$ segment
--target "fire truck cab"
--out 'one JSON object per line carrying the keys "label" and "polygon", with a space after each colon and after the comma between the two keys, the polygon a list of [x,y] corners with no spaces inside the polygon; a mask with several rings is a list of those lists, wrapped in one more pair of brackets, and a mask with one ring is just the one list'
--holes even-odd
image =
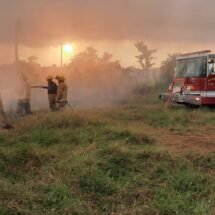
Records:
{"label": "fire truck cab", "polygon": [[170,84],[168,89],[168,93],[161,93],[159,96],[160,99],[164,101],[171,101],[175,103],[189,105],[198,105],[196,106],[205,105],[215,105],[215,54],[211,54],[211,50],[204,50],[206,51],[196,52],[181,55],[176,58],[176,65],[175,74],[171,84]]}

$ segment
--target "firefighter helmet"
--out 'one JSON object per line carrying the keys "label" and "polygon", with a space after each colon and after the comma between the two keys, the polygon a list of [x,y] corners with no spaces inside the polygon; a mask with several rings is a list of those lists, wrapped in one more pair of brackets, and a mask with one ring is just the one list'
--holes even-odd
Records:
{"label": "firefighter helmet", "polygon": [[66,78],[62,75],[58,75],[57,74],[56,79],[60,81],[64,81],[65,79]]}
{"label": "firefighter helmet", "polygon": [[52,80],[54,77],[51,75],[49,75],[45,78],[48,80]]}

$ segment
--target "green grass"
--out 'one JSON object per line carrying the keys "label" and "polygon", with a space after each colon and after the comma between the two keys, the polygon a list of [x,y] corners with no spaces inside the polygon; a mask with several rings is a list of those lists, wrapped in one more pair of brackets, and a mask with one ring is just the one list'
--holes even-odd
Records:
{"label": "green grass", "polygon": [[0,133],[0,215],[30,214],[34,215],[47,214],[93,214],[106,214],[175,215],[212,215],[215,207],[215,150],[207,153],[195,153],[183,151],[174,154],[160,143],[159,135],[173,134],[177,131],[187,134],[191,128],[194,134],[200,130],[205,131],[209,128],[214,129],[215,112],[206,109],[188,110],[184,108],[170,107],[167,112],[163,108],[163,104],[158,102],[154,96],[151,102],[149,97],[142,97],[111,108],[98,110],[94,109],[77,112],[45,113],[38,113],[29,118],[19,119],[15,122],[17,129],[9,132]]}

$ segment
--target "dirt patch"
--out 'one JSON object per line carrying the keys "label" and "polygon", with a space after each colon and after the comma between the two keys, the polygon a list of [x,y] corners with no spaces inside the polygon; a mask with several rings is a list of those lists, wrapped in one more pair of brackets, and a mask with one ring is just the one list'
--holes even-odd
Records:
{"label": "dirt patch", "polygon": [[206,136],[202,135],[195,135],[181,134],[179,135],[175,134],[171,134],[166,132],[161,135],[159,135],[159,142],[166,147],[170,151],[173,153],[186,152],[193,152],[199,154],[206,154],[208,153],[215,152],[215,135]]}

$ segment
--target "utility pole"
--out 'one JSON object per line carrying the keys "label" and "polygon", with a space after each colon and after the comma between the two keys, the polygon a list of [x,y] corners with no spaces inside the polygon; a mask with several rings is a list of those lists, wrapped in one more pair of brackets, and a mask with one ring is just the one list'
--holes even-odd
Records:
{"label": "utility pole", "polygon": [[61,70],[62,72],[63,64],[63,43],[61,43]]}
{"label": "utility pole", "polygon": [[18,43],[19,42],[18,39],[20,27],[20,22],[18,21],[16,21],[15,28],[15,63],[17,64],[19,60],[19,56]]}

